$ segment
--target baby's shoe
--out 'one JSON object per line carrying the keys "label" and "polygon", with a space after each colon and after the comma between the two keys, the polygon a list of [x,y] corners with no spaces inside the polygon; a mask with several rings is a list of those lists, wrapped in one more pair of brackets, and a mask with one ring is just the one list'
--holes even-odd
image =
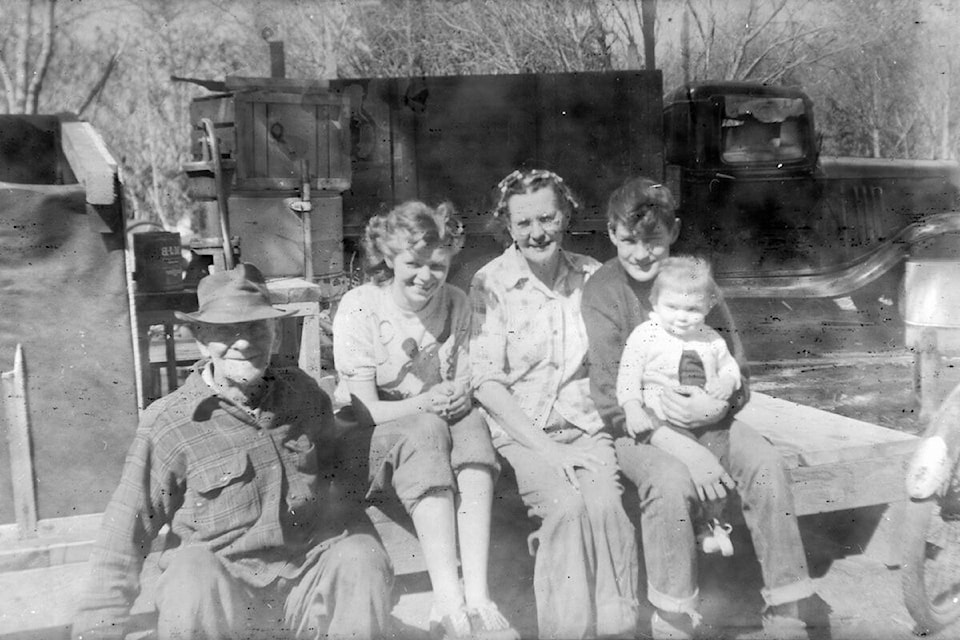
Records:
{"label": "baby's shoe", "polygon": [[702,549],[706,554],[720,553],[725,557],[732,556],[734,552],[732,543],[730,539],[730,534],[733,526],[728,523],[721,523],[718,519],[714,519],[709,525],[709,533],[702,538]]}

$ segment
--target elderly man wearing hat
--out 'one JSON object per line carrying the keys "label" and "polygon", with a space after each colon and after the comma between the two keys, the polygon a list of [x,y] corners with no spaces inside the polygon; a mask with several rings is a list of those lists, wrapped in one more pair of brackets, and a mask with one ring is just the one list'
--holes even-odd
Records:
{"label": "elderly man wearing hat", "polygon": [[191,325],[203,357],[182,387],[151,405],[143,415],[126,460],[120,483],[105,513],[101,534],[91,559],[92,579],[74,622],[75,638],[124,637],[131,607],[139,591],[141,565],[161,527],[169,525],[156,594],[159,638],[368,638],[380,636],[392,604],[392,569],[382,545],[366,528],[360,506],[350,501],[335,479],[336,452],[330,400],[301,369],[270,367],[278,318],[292,314],[271,306],[262,273],[250,264],[240,264],[236,269],[210,274],[198,286],[199,311],[176,314]]}

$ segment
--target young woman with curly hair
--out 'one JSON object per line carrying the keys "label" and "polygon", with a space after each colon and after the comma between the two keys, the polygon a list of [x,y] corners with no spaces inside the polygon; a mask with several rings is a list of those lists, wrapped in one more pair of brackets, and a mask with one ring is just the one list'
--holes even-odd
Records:
{"label": "young woman with curly hair", "polygon": [[[493,481],[499,469],[485,420],[473,406],[467,350],[472,312],[465,293],[445,282],[451,261],[463,245],[463,228],[449,203],[434,208],[412,200],[370,220],[363,239],[370,281],[350,291],[343,298],[334,320],[334,356],[340,380],[337,399],[350,403],[357,425],[351,437],[360,437],[355,447],[367,447],[365,484],[368,496],[387,489],[396,494],[410,515],[420,541],[434,592],[431,626],[448,638],[480,637],[513,640],[518,636],[489,597],[487,575]],[[463,587],[458,579],[457,540],[463,569]]]}

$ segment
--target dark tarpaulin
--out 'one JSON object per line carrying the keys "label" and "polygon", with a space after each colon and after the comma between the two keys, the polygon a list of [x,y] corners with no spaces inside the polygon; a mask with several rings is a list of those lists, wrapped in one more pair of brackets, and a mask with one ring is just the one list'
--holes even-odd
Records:
{"label": "dark tarpaulin", "polygon": [[[137,422],[135,371],[125,279],[122,231],[112,233],[95,210],[87,204],[81,185],[17,185],[0,182],[0,370],[12,370],[17,342],[23,345],[27,365],[34,451],[34,467],[38,482],[38,514],[41,519],[102,511],[118,482],[120,470]],[[14,522],[8,449],[4,441],[0,447],[0,522]],[[6,433],[6,415],[0,411]]]}

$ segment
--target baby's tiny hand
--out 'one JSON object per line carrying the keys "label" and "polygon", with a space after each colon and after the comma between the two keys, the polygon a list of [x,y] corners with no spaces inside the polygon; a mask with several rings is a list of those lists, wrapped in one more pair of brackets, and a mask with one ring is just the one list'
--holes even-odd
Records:
{"label": "baby's tiny hand", "polygon": [[707,381],[704,388],[707,394],[716,399],[726,401],[730,399],[737,386],[737,381],[732,381],[721,378],[717,378],[712,380]]}

